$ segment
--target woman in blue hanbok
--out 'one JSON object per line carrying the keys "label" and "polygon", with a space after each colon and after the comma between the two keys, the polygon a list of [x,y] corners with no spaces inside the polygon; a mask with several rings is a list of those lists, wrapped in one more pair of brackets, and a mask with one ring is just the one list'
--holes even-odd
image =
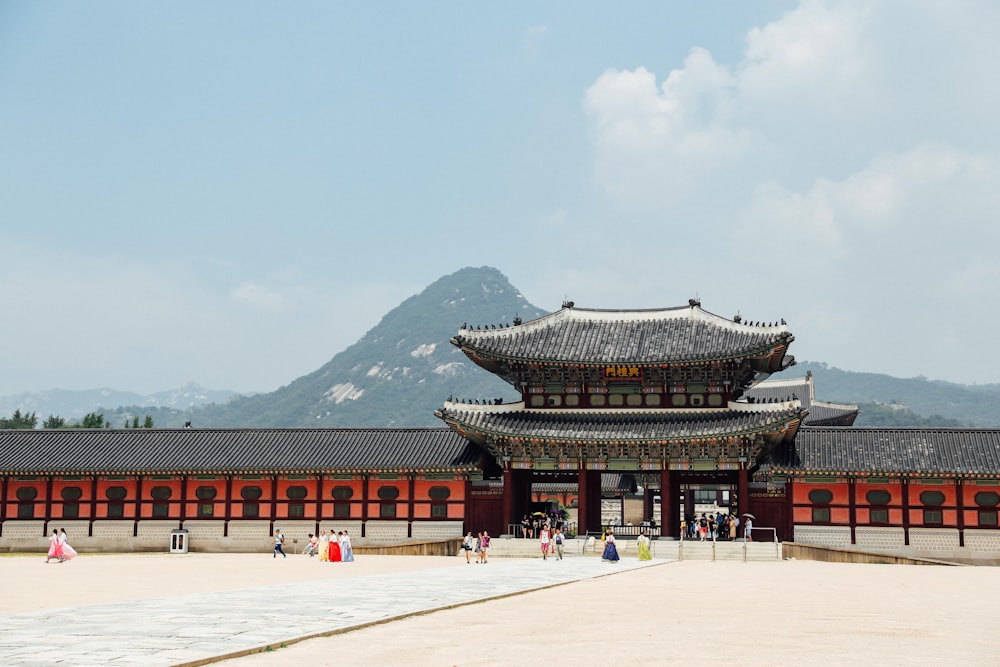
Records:
{"label": "woman in blue hanbok", "polygon": [[353,550],[347,530],[343,530],[340,542],[341,543],[342,559],[343,562],[353,562],[354,560]]}
{"label": "woman in blue hanbok", "polygon": [[614,531],[610,529],[607,532],[605,543],[605,547],[602,556],[602,561],[613,562],[619,562],[619,557],[615,543]]}

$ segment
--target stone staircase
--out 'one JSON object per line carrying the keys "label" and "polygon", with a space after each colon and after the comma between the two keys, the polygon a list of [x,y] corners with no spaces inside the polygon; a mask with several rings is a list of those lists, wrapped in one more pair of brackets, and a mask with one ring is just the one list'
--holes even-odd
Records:
{"label": "stone staircase", "polygon": [[[722,541],[716,542],[684,541],[659,539],[651,541],[651,550],[654,558],[669,560],[684,560],[781,561],[781,544],[772,542],[734,542]],[[539,540],[502,536],[491,540],[490,558],[541,558]],[[601,557],[603,547],[599,538],[575,538],[566,540],[563,553],[566,558]],[[616,542],[620,557],[625,558],[635,558],[637,554],[636,541],[619,538]]]}

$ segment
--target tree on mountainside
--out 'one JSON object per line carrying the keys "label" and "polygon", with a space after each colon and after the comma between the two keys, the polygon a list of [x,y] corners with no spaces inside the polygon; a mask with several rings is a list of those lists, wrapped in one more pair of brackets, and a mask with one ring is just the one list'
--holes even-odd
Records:
{"label": "tree on mountainside", "polygon": [[88,413],[83,419],[80,425],[81,428],[90,429],[110,428],[110,424],[106,422],[103,414],[95,413]]}
{"label": "tree on mountainside", "polygon": [[66,427],[66,421],[64,418],[52,415],[50,415],[43,423],[42,427],[45,429],[60,429]]}
{"label": "tree on mountainside", "polygon": [[20,429],[27,430],[34,429],[37,425],[38,418],[34,412],[22,414],[20,409],[16,409],[11,418],[0,418],[0,429]]}
{"label": "tree on mountainside", "polygon": [[123,427],[136,429],[141,428],[149,429],[154,427],[152,416],[146,415],[145,419],[141,426],[138,415],[132,416],[131,422],[126,418]]}

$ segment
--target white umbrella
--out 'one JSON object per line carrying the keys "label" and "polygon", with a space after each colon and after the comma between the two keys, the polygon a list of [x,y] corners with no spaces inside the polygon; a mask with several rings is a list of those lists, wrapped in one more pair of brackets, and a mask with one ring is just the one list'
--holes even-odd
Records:
{"label": "white umbrella", "polygon": [[751,519],[756,520],[756,517],[752,514],[748,513],[744,513],[743,516]]}

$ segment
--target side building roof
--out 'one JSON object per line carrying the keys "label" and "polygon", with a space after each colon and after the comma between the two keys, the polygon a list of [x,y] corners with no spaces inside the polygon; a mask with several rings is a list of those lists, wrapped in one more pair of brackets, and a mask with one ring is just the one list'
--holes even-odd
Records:
{"label": "side building roof", "polygon": [[358,428],[354,429],[100,429],[0,430],[0,474],[11,475],[37,474],[192,474],[196,473],[239,474],[362,472],[474,471],[479,469],[483,451],[447,428]]}
{"label": "side building roof", "polygon": [[560,364],[657,364],[712,361],[739,358],[773,358],[767,363],[772,367],[754,369],[759,371],[776,372],[794,363],[793,357],[785,358],[784,351],[794,339],[785,322],[770,324],[750,324],[732,320],[707,312],[693,299],[690,306],[651,310],[603,310],[568,307],[523,324],[495,329],[475,329],[463,326],[450,341],[471,356],[511,362],[538,362]]}
{"label": "side building roof", "polygon": [[814,379],[810,371],[805,376],[799,378],[777,379],[768,379],[747,389],[745,395],[746,399],[752,401],[785,401],[791,398],[798,399],[809,414],[804,422],[805,426],[852,426],[859,413],[858,405],[839,404],[816,401]]}
{"label": "side building roof", "polygon": [[933,475],[942,474],[1000,477],[1000,429],[953,429],[816,427],[802,426],[793,441],[777,448],[772,453],[772,474],[826,474],[845,473]]}

